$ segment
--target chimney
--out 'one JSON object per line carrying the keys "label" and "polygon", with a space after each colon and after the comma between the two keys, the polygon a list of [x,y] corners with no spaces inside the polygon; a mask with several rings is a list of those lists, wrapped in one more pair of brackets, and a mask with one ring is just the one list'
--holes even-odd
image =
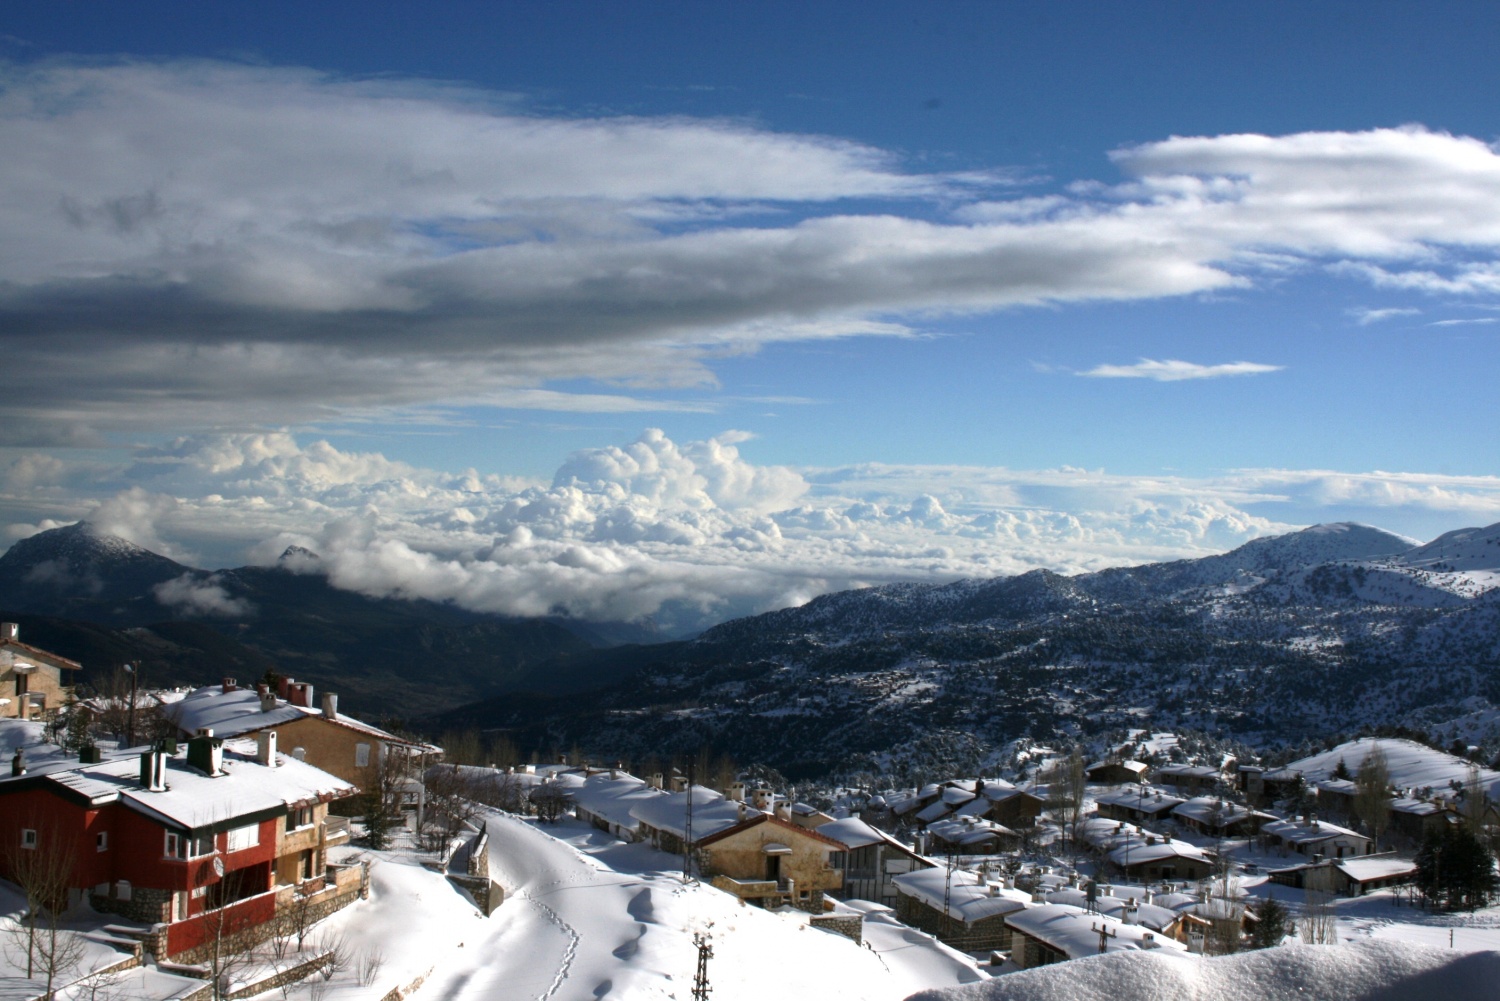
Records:
{"label": "chimney", "polygon": [[1138,909],[1132,897],[1123,910],[1122,924],[1135,924]]}
{"label": "chimney", "polygon": [[277,732],[273,730],[262,730],[257,733],[257,748],[256,757],[258,762],[264,766],[274,768],[277,764]]}
{"label": "chimney", "polygon": [[664,778],[662,772],[656,772],[651,775],[649,783],[651,787],[659,790],[663,788],[663,784]]}
{"label": "chimney", "polygon": [[748,807],[744,802],[740,801],[738,804],[738,820],[743,821],[747,819],[748,811]]}
{"label": "chimney", "polygon": [[292,677],[280,677],[277,682],[278,686],[278,696],[284,700],[288,699],[290,688],[294,681]]}
{"label": "chimney", "polygon": [[18,642],[19,630],[19,623],[9,622],[0,623],[0,642]]}
{"label": "chimney", "polygon": [[141,754],[140,779],[142,786],[149,791],[160,792],[165,790],[166,754],[154,746]]}
{"label": "chimney", "polygon": [[221,683],[222,693],[227,694],[232,693],[238,689],[238,683],[237,679],[230,677],[223,677]]}
{"label": "chimney", "polygon": [[212,728],[200,728],[194,737],[188,741],[187,764],[211,776],[218,776],[222,774],[222,740],[214,737]]}
{"label": "chimney", "polygon": [[[12,760],[12,777],[22,776],[26,774],[26,770],[23,751],[21,747],[17,747]],[[14,624],[5,622],[4,626],[13,628]]]}
{"label": "chimney", "polygon": [[278,698],[266,688],[260,695],[260,711],[266,713],[274,711],[278,705]]}
{"label": "chimney", "polygon": [[569,764],[567,753],[559,753],[557,757],[557,764],[564,765]]}
{"label": "chimney", "polygon": [[688,781],[686,777],[679,774],[674,774],[671,779],[672,789],[673,792],[683,792],[687,790],[688,786]]}
{"label": "chimney", "polygon": [[338,694],[330,692],[325,692],[321,697],[321,703],[322,715],[331,720],[337,718]]}
{"label": "chimney", "polygon": [[313,704],[314,692],[314,686],[309,683],[299,683],[289,685],[289,702],[296,706],[303,708],[311,708]]}
{"label": "chimney", "polygon": [[745,799],[745,793],[746,787],[744,782],[739,781],[731,782],[728,792],[728,799],[744,804]]}

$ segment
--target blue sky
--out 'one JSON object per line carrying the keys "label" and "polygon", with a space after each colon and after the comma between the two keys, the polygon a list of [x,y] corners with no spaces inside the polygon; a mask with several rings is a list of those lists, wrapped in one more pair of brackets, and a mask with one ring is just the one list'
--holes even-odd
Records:
{"label": "blue sky", "polygon": [[0,170],[0,325],[13,370],[30,374],[0,407],[0,518],[10,539],[87,515],[154,547],[211,567],[272,557],[291,540],[318,548],[350,587],[444,597],[479,607],[696,623],[862,583],[1106,565],[1203,553],[1317,521],[1360,520],[1416,537],[1500,519],[1500,365],[1499,16],[1489,4],[853,4],[413,4],[14,4],[0,23],[0,139],[13,153]]}

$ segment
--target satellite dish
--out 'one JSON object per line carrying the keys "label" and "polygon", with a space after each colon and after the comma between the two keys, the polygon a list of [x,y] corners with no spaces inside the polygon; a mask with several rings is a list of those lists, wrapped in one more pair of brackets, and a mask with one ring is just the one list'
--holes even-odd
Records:
{"label": "satellite dish", "polygon": [[212,860],[212,865],[215,875],[222,878],[225,870],[224,863],[222,857],[217,856]]}

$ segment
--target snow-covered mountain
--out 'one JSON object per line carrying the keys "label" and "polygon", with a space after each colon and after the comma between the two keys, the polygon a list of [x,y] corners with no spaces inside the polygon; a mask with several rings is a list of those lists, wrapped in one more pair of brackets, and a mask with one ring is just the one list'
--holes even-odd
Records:
{"label": "snow-covered mountain", "polygon": [[[707,744],[799,774],[920,762],[977,763],[988,750],[1018,736],[1069,735],[1139,725],[1140,721],[1210,730],[1266,744],[1350,732],[1363,725],[1404,724],[1424,728],[1500,704],[1500,590],[1482,586],[1482,574],[1500,571],[1499,527],[1454,534],[1425,546],[1367,526],[1341,524],[1257,541],[1220,556],[1066,577],[1040,570],[1012,578],[934,585],[901,584],[827,595],[796,608],[726,623],[669,652],[608,693],[559,705],[484,705],[450,720],[521,726],[538,741],[575,742],[626,755],[672,746],[687,750]],[[1439,569],[1432,563],[1461,548],[1464,570]],[[1448,573],[1467,574],[1468,589],[1441,586]]]}

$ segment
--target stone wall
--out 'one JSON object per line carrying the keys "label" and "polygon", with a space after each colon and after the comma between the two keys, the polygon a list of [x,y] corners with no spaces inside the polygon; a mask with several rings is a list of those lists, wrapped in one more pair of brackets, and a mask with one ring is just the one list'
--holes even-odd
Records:
{"label": "stone wall", "polygon": [[862,944],[862,931],[863,917],[856,915],[815,915],[810,919],[810,923],[813,927],[841,935],[852,940],[857,943]]}
{"label": "stone wall", "polygon": [[132,886],[130,899],[121,899],[116,896],[118,885],[111,882],[108,895],[93,893],[89,895],[90,904],[97,912],[117,914],[129,920],[145,924],[155,924],[168,919],[173,891]]}

